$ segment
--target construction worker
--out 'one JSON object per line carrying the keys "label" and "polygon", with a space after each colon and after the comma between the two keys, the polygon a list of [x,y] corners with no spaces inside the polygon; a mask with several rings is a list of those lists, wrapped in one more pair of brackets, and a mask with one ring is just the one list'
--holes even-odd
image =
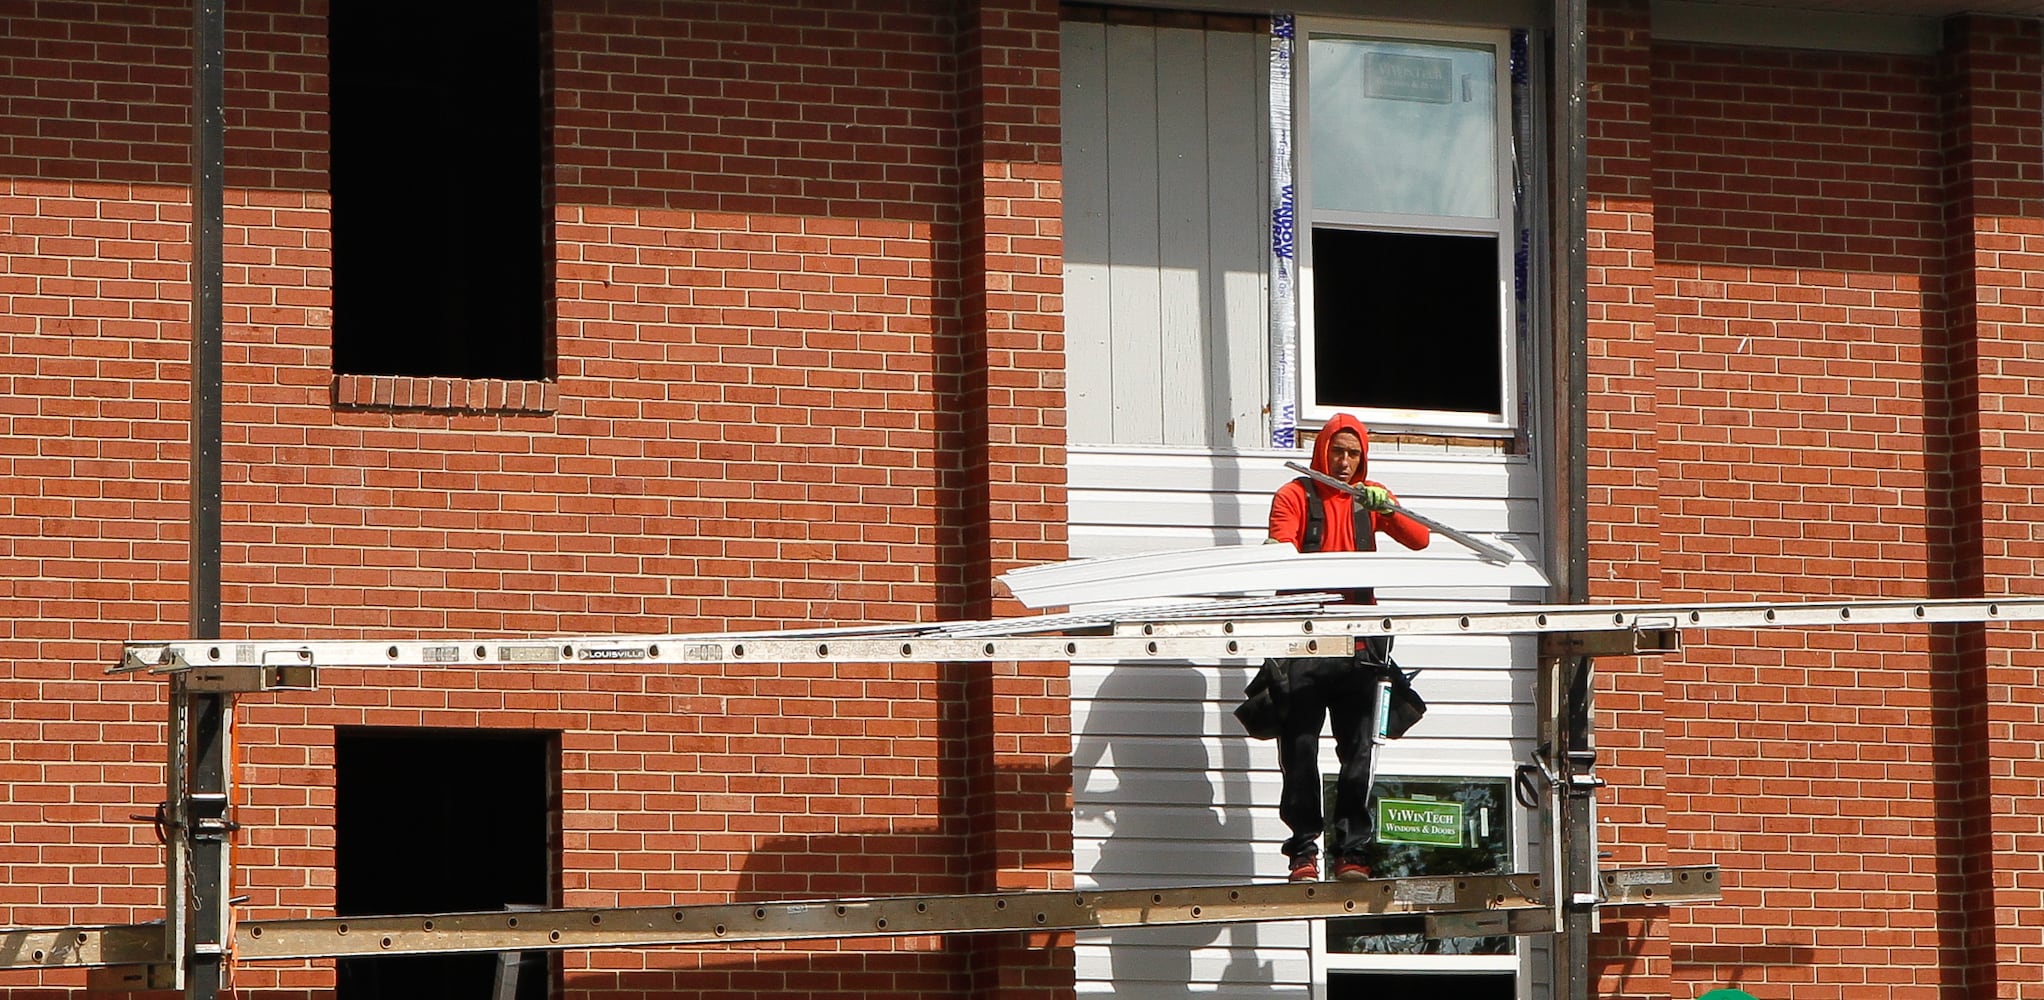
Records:
{"label": "construction worker", "polygon": [[[1335,860],[1333,876],[1344,881],[1371,877],[1361,857],[1375,830],[1368,804],[1377,667],[1389,660],[1390,636],[1360,638],[1356,659],[1302,658],[1270,661],[1282,675],[1272,680],[1283,693],[1281,729],[1277,741],[1283,780],[1279,813],[1292,834],[1283,844],[1291,882],[1319,879],[1319,839],[1324,823],[1318,753],[1323,721],[1331,718],[1339,764],[1330,850]],[[1366,478],[1368,431],[1354,416],[1339,413],[1325,423],[1315,438],[1311,469],[1362,488],[1363,499],[1301,476],[1278,489],[1271,502],[1268,541],[1292,544],[1303,552],[1375,551],[1377,532],[1385,533],[1409,549],[1425,549],[1432,537],[1427,527],[1390,509],[1396,499],[1387,488]],[[1376,603],[1368,589],[1348,593],[1355,603]]]}

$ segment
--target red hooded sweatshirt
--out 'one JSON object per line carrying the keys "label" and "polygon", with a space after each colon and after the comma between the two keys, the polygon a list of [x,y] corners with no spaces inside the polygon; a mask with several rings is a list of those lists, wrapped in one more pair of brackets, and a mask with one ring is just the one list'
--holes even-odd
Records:
{"label": "red hooded sweatshirt", "polygon": [[[1430,532],[1425,526],[1405,516],[1365,511],[1369,521],[1368,544],[1359,547],[1354,516],[1356,509],[1348,496],[1328,485],[1313,482],[1309,487],[1320,492],[1325,517],[1320,551],[1331,552],[1374,550],[1374,533],[1381,531],[1410,549],[1424,549],[1430,542]],[[1269,538],[1299,546],[1303,543],[1307,522],[1305,486],[1295,479],[1279,489],[1273,496],[1269,520]],[[1350,483],[1357,485],[1382,485],[1367,479],[1368,431],[1361,422],[1344,412],[1329,419],[1316,435],[1310,468],[1333,476],[1329,454],[1332,438],[1344,429],[1357,435],[1364,454]]]}

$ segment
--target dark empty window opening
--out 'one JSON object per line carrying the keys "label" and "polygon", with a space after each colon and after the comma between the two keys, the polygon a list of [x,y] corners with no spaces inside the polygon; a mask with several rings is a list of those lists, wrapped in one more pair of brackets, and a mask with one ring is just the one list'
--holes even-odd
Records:
{"label": "dark empty window opening", "polygon": [[1517,996],[1515,975],[1509,972],[1463,973],[1433,973],[1384,972],[1380,973],[1331,973],[1328,978],[1327,1000],[1374,1000],[1381,997],[1417,993],[1456,1000],[1513,1000]]}
{"label": "dark empty window opening", "polygon": [[1368,231],[1316,227],[1312,230],[1315,401],[1327,407],[1360,407],[1502,414],[1501,377],[1500,289],[1496,237]]}
{"label": "dark empty window opening", "polygon": [[336,373],[534,380],[547,377],[545,276],[548,245],[545,200],[545,0],[445,0],[406,4],[352,2],[331,4],[329,30],[334,362]]}
{"label": "dark empty window opening", "polygon": [[[554,892],[558,757],[551,734],[355,729],[336,733],[336,913],[340,916],[492,911],[552,905]],[[462,997],[546,1000],[553,988],[552,963],[545,952],[342,959],[338,965],[337,1000],[436,1000]]]}

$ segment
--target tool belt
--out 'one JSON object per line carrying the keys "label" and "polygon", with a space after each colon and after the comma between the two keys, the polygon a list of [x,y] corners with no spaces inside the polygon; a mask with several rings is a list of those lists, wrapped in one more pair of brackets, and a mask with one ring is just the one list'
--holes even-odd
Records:
{"label": "tool belt", "polygon": [[[1244,690],[1245,698],[1232,712],[1249,736],[1258,739],[1275,739],[1282,731],[1291,673],[1286,658],[1266,659]],[[1351,669],[1365,672],[1371,684],[1380,678],[1390,682],[1385,686],[1390,702],[1385,728],[1385,737],[1400,738],[1423,718],[1428,706],[1413,687],[1410,674],[1398,667],[1385,650],[1370,644],[1359,648],[1350,663]]]}

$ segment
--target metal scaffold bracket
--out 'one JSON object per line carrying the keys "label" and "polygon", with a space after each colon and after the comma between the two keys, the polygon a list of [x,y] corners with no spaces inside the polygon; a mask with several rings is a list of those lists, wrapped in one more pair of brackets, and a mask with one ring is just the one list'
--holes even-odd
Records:
{"label": "metal scaffold bracket", "polygon": [[285,666],[238,666],[218,667],[210,666],[191,668],[184,672],[186,686],[191,692],[220,694],[243,693],[257,693],[275,690],[311,690],[317,687],[315,667],[308,665]]}

